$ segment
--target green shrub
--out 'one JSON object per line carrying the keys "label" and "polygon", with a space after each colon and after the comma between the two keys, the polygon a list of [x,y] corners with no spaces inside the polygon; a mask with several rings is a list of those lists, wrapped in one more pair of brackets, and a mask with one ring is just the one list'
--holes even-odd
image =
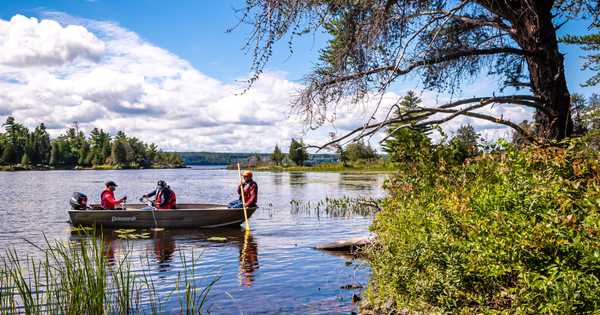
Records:
{"label": "green shrub", "polygon": [[391,195],[383,202],[383,211],[376,216],[372,228],[380,242],[370,250],[373,276],[367,294],[367,305],[374,309],[389,308],[421,313],[543,313],[564,314],[600,311],[600,154],[593,147],[600,137],[596,134],[562,143],[560,147],[532,147],[518,150],[505,143],[503,152],[484,155],[453,167],[423,163],[410,172],[399,174],[385,184]]}

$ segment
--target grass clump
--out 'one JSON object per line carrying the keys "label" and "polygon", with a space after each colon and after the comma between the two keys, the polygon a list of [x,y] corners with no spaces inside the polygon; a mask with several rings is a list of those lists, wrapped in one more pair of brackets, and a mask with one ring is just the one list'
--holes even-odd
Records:
{"label": "grass clump", "polygon": [[351,218],[357,216],[361,216],[366,217],[373,216],[376,212],[380,210],[379,204],[379,200],[368,197],[355,197],[343,196],[345,197],[338,198],[326,197],[325,199],[317,201],[305,201],[293,199],[290,202],[291,215],[304,215],[320,217],[336,217]]}
{"label": "grass clump", "polygon": [[600,307],[600,156],[598,152],[599,134],[562,143],[561,147],[531,147],[518,150],[506,143],[500,152],[484,155],[457,166],[421,164],[415,165],[412,170],[400,173],[386,184],[391,195],[383,201],[383,210],[376,215],[372,228],[379,242],[370,252],[373,276],[368,290],[365,309],[380,311],[408,311],[418,313],[488,313],[567,314],[598,312]]}
{"label": "grass clump", "polygon": [[287,166],[267,165],[254,167],[256,171],[290,172],[391,172],[395,170],[394,165],[381,159],[379,160],[374,160],[370,161],[366,160],[360,160],[350,163],[323,163],[310,166],[297,166],[293,165]]}
{"label": "grass clump", "polygon": [[150,265],[148,257],[141,257],[134,271],[129,251],[125,252],[121,260],[110,261],[105,254],[104,241],[95,237],[93,232],[86,238],[76,241],[63,242],[46,240],[46,248],[38,248],[43,254],[41,260],[29,257],[21,258],[15,250],[7,250],[4,256],[0,257],[0,314],[160,314],[177,309],[179,313],[194,314],[204,313],[209,292],[218,279],[218,277],[206,286],[199,286],[195,280],[195,271],[196,259],[192,256],[191,261],[181,256],[185,269],[178,274],[174,289],[168,294],[159,294],[154,281],[150,276]]}

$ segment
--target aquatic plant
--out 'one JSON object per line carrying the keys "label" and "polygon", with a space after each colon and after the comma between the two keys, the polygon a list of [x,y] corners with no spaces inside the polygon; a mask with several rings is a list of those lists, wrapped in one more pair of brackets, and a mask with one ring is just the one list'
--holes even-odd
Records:
{"label": "aquatic plant", "polygon": [[180,254],[185,269],[177,275],[175,288],[167,294],[158,292],[154,280],[149,276],[150,262],[148,257],[140,257],[141,270],[137,264],[135,271],[132,266],[131,248],[125,251],[122,258],[112,261],[105,254],[105,242],[91,233],[79,240],[63,242],[46,240],[45,248],[37,247],[43,254],[41,260],[30,257],[21,258],[15,250],[7,250],[4,256],[0,257],[0,314],[136,314],[140,313],[160,314],[167,310],[172,311],[174,305],[178,305],[180,313],[193,314],[203,313],[211,289],[220,278],[215,276],[207,285],[200,286],[194,271],[199,259],[192,254],[191,260]]}
{"label": "aquatic plant", "polygon": [[317,201],[305,201],[294,199],[290,200],[291,212],[292,215],[304,215],[320,217],[347,217],[361,216],[365,217],[374,215],[379,209],[380,211],[379,200],[368,197],[355,197],[343,196],[345,197],[337,198],[327,197],[324,199]]}
{"label": "aquatic plant", "polygon": [[[147,230],[143,230],[139,231],[135,229],[117,229],[116,231],[115,229],[116,236],[121,239],[146,239],[150,238],[150,234]],[[140,233],[135,233],[138,232]]]}
{"label": "aquatic plant", "polygon": [[377,160],[360,160],[345,164],[341,162],[339,163],[322,163],[311,166],[281,166],[275,165],[257,166],[255,170],[260,171],[287,172],[376,172],[390,172],[397,171],[392,163],[388,163],[383,159],[379,159]]}

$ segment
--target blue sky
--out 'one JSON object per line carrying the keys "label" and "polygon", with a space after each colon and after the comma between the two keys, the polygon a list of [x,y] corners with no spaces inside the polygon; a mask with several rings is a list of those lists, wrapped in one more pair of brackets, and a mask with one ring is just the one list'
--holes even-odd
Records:
{"label": "blue sky", "polygon": [[[4,44],[5,64],[0,63],[0,120],[11,114],[31,128],[44,121],[56,136],[76,120],[85,131],[97,126],[112,132],[121,130],[170,150],[245,151],[270,151],[276,143],[285,148],[291,137],[303,137],[308,143],[322,143],[332,131],[339,134],[361,125],[365,116],[370,118],[373,102],[359,106],[362,110],[349,111],[342,108],[334,123],[316,131],[307,131],[298,117],[291,114],[288,105],[292,94],[301,87],[301,78],[309,72],[327,38],[325,34],[320,33],[303,37],[295,42],[294,53],[290,55],[286,40],[279,43],[262,79],[249,93],[238,95],[245,86],[240,80],[248,76],[251,57],[241,50],[249,31],[248,26],[242,25],[229,34],[225,31],[238,23],[235,8],[243,8],[243,1],[214,1],[182,0],[174,2],[131,0],[125,1],[85,0],[35,1],[3,1],[0,5],[0,41],[4,32],[13,37]],[[567,78],[571,91],[589,96],[598,89],[579,87],[591,74],[580,71],[582,50],[572,46],[564,46],[560,49],[565,53]],[[445,125],[451,131],[469,122],[488,139],[509,136],[510,130],[464,117]],[[493,78],[483,76],[464,86],[463,96],[490,95],[497,87]],[[394,85],[386,99],[392,103],[409,89],[419,89],[412,77]],[[497,107],[492,112],[518,122],[529,117],[532,113],[516,108],[501,109]],[[587,32],[588,20],[570,22],[561,29],[561,33],[581,34]],[[22,43],[29,43],[43,50],[32,55],[19,55]],[[443,101],[447,96],[424,91],[421,97],[428,102]]]}
{"label": "blue sky", "polygon": [[[228,81],[247,75],[251,58],[242,51],[249,28],[243,24],[231,33],[225,32],[239,23],[235,9],[243,7],[243,1],[180,0],[172,2],[142,0],[112,1],[101,0],[87,1],[83,0],[39,1],[18,1],[3,1],[0,5],[0,18],[7,20],[16,14],[28,16],[41,16],[44,11],[59,11],[78,17],[116,22],[121,26],[137,33],[144,39],[175,54],[191,63],[202,72],[221,80]],[[269,65],[269,69],[288,72],[291,79],[299,80],[316,59],[325,39],[322,33],[299,40],[294,47],[295,53],[290,55],[285,42],[278,45],[274,57]]]}

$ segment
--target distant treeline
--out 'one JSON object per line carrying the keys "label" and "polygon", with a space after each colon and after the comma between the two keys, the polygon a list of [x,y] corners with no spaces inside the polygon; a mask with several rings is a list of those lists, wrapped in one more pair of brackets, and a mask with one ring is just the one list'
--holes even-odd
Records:
{"label": "distant treeline", "polygon": [[155,144],[147,144],[134,137],[129,137],[121,130],[114,137],[101,129],[94,128],[87,137],[77,127],[69,128],[66,132],[55,139],[51,139],[43,122],[32,131],[9,116],[3,125],[5,132],[0,134],[0,165],[9,166],[19,166],[24,168],[57,167],[62,168],[87,167],[108,168],[172,168],[185,166],[180,154],[161,151]]}
{"label": "distant treeline", "polygon": [[[261,161],[271,161],[272,153],[229,153],[207,152],[179,152],[185,164],[190,165],[230,165],[239,162],[244,163],[251,159],[258,159]],[[335,154],[309,154],[309,158],[308,163],[317,164],[335,162],[339,159]]]}

